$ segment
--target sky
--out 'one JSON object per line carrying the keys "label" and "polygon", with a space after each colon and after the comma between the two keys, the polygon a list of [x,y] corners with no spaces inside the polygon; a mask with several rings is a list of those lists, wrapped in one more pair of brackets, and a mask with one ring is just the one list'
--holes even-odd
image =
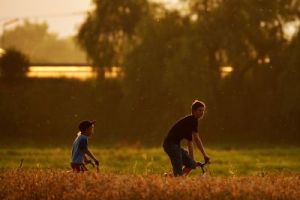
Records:
{"label": "sky", "polygon": [[[49,31],[57,33],[61,37],[66,37],[71,35],[75,35],[79,27],[84,21],[86,16],[86,12],[93,9],[92,0],[0,0],[0,34],[2,34],[3,28],[3,24],[6,22],[16,18],[20,18],[21,20],[16,21],[12,24],[4,27],[7,28],[12,28],[17,25],[21,23],[22,19],[27,18],[32,22],[42,22],[46,21],[49,25]],[[290,39],[297,31],[300,25],[299,20],[296,24],[287,24],[284,31],[289,35],[287,35]],[[155,2],[161,2],[166,3],[166,6],[177,7],[180,9],[180,0],[149,0]]]}
{"label": "sky", "polygon": [[[49,25],[50,32],[55,32],[61,37],[66,37],[71,35],[75,35],[78,28],[80,24],[84,22],[86,14],[85,13],[93,8],[92,0],[0,0],[0,29],[2,34],[4,23],[11,20],[15,18],[19,18],[23,19],[25,17],[29,19],[33,22],[42,22],[46,21]],[[164,2],[171,5],[178,5],[179,0],[150,0],[156,2]],[[12,28],[17,25],[21,23],[22,20],[19,20],[9,25],[5,26],[5,28]]]}
{"label": "sky", "polygon": [[[41,22],[45,21],[49,24],[49,28],[50,32],[56,32],[61,37],[65,37],[71,35],[75,35],[76,31],[81,23],[84,22],[85,17],[85,13],[92,8],[91,0],[0,0],[0,29],[2,34],[3,28],[3,24],[8,21],[15,18],[19,18],[28,17],[33,22]],[[21,22],[20,20],[10,25],[6,26],[6,28],[11,28]]]}

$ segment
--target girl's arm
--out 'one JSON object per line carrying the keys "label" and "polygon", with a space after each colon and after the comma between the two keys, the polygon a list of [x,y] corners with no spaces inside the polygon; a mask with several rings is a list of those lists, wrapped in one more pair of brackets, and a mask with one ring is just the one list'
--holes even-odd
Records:
{"label": "girl's arm", "polygon": [[88,148],[86,151],[86,154],[92,159],[93,159],[97,166],[98,164],[99,166],[99,162],[95,157],[89,150]]}

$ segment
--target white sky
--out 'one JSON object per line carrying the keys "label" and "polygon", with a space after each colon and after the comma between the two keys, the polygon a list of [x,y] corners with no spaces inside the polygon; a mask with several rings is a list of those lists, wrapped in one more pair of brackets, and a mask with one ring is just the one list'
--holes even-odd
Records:
{"label": "white sky", "polygon": [[[92,8],[92,0],[0,0],[0,29],[2,34],[3,28],[3,23],[10,19],[25,17],[30,17],[29,19],[33,22],[41,22],[46,21],[49,25],[49,29],[51,32],[55,32],[59,34],[59,36],[63,37],[76,34],[79,25],[83,22],[85,18],[85,14],[77,15],[71,15],[72,13],[77,12],[84,12]],[[172,6],[176,6],[180,0],[151,0],[157,2],[165,2]],[[7,28],[11,28],[20,23],[19,21],[6,27]]]}
{"label": "white sky", "polygon": [[[0,26],[1,33],[3,28],[3,23],[9,19],[17,17],[25,17],[29,16],[31,21],[36,22],[45,21],[49,24],[49,28],[51,32],[56,32],[62,37],[75,34],[78,27],[84,20],[85,16],[84,14],[78,15],[72,15],[72,13],[77,12],[83,12],[91,9],[91,0],[0,0]],[[12,25],[7,26],[6,28],[13,27],[13,23]],[[16,22],[16,24],[20,22]]]}

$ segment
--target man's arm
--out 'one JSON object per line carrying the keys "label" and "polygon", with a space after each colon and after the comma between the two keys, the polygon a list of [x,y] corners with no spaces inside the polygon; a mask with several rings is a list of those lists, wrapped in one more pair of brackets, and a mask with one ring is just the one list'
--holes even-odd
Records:
{"label": "man's arm", "polygon": [[193,146],[193,142],[192,141],[188,141],[187,144],[188,150],[190,157],[194,160]]}
{"label": "man's arm", "polygon": [[200,151],[203,155],[206,163],[207,162],[209,161],[209,157],[206,153],[204,149],[204,147],[201,139],[198,133],[193,133],[193,140]]}

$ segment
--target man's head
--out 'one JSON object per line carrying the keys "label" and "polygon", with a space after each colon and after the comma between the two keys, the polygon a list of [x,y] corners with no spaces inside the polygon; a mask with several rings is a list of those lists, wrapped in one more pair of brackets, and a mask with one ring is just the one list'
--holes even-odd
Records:
{"label": "man's head", "polygon": [[80,123],[78,127],[81,133],[87,136],[91,136],[94,132],[94,127],[95,121],[90,121],[86,120],[81,122]]}
{"label": "man's head", "polygon": [[198,119],[202,119],[204,115],[205,107],[205,103],[202,102],[198,100],[195,100],[192,104],[191,108],[192,112],[192,116],[193,115]]}

